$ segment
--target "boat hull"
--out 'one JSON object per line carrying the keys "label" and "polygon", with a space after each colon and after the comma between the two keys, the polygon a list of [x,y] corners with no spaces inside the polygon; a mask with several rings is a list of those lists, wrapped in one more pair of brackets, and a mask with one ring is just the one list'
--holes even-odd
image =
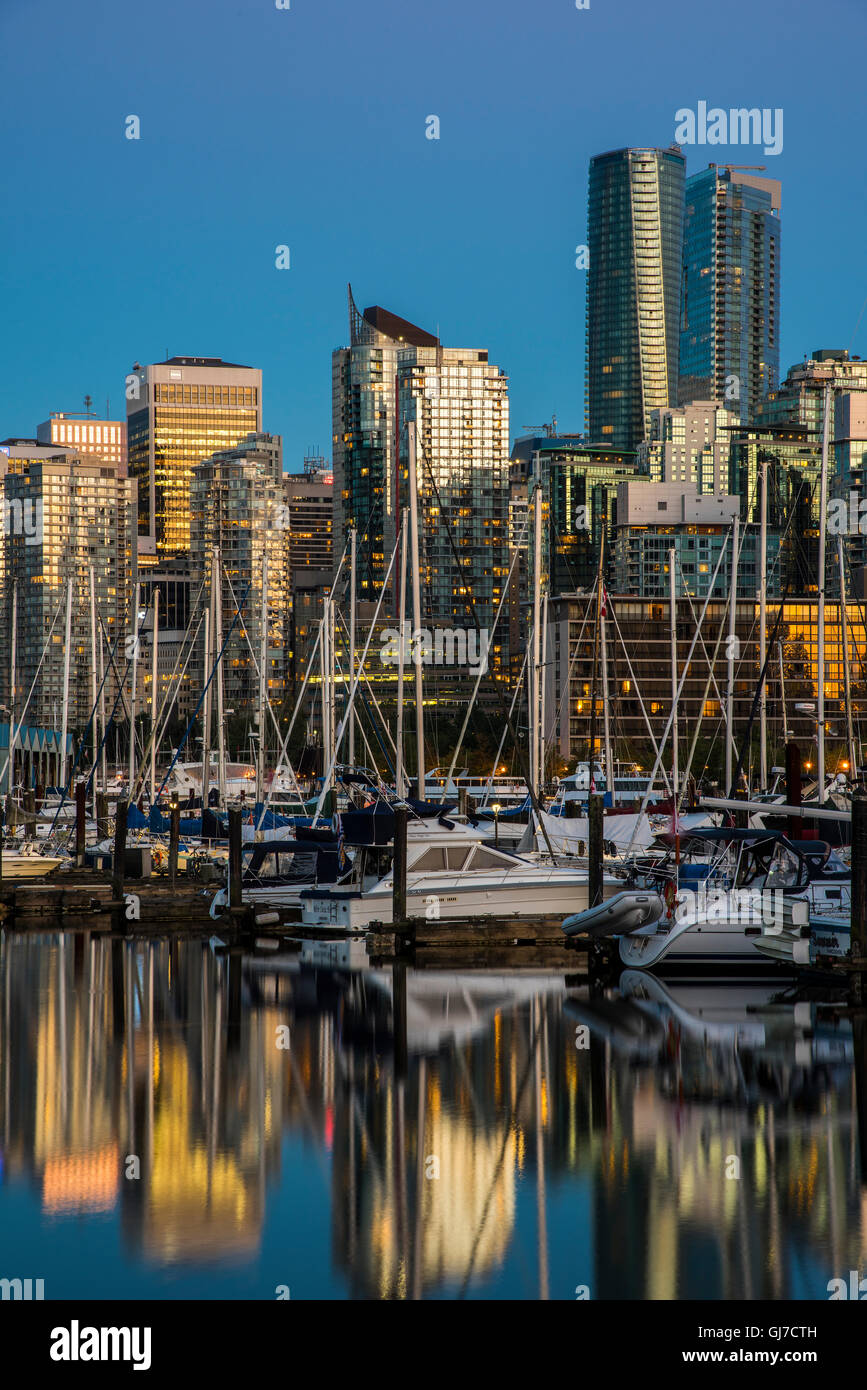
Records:
{"label": "boat hull", "polygon": [[[545,916],[567,916],[586,909],[588,901],[587,879],[563,877],[529,884],[525,881],[512,883],[490,882],[471,885],[452,882],[435,883],[429,874],[422,886],[407,885],[407,917],[430,921],[465,920],[474,918],[533,919]],[[374,924],[393,922],[391,891],[313,890],[301,894],[302,924],[349,930],[362,930]],[[619,880],[610,880],[606,885],[606,897],[622,886]]]}

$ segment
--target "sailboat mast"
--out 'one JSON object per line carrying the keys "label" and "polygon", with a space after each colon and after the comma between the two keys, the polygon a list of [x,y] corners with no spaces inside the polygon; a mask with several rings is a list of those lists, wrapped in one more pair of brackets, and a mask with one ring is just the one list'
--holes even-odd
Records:
{"label": "sailboat mast", "polygon": [[423,710],[423,641],[421,630],[420,547],[419,540],[420,523],[419,512],[416,447],[416,423],[410,420],[407,424],[409,475],[409,501],[411,546],[413,621],[414,626],[413,655],[415,666],[417,789],[418,800],[423,800],[425,796],[424,719]]}
{"label": "sailboat mast", "polygon": [[396,740],[396,776],[395,783],[398,796],[404,796],[404,748],[403,744],[404,706],[405,637],[406,627],[406,586],[408,531],[408,514],[405,508],[402,513],[400,527],[400,571],[398,673]]}
{"label": "sailboat mast", "polygon": [[9,717],[9,744],[7,768],[7,793],[11,795],[14,783],[13,775],[15,744],[15,705],[16,683],[17,641],[17,611],[18,583],[17,578],[13,584],[12,601],[11,630],[10,679]]}
{"label": "sailboat mast", "polygon": [[787,722],[787,717],[783,655],[783,646],[781,638],[777,643],[779,670],[782,724],[782,735],[784,744],[789,741],[789,732]]}
{"label": "sailboat mast", "polygon": [[531,790],[537,798],[540,790],[539,774],[541,737],[540,722],[540,669],[542,512],[541,461],[537,451],[535,458],[533,497],[534,519],[533,586],[532,658],[530,670],[530,702],[529,721]]}
{"label": "sailboat mast", "polygon": [[840,622],[839,626],[841,634],[845,705],[847,724],[847,739],[850,775],[850,780],[854,782],[857,775],[858,767],[856,756],[851,697],[851,683],[848,642],[849,638],[849,628],[846,595],[843,543],[842,536],[837,536],[837,554],[839,570],[840,606]]}
{"label": "sailboat mast", "polygon": [[67,741],[70,675],[73,581],[71,576],[67,584],[67,606],[65,628],[62,713],[61,720],[61,740],[60,761],[61,773],[60,782],[61,788],[65,790],[67,783]]}
{"label": "sailboat mast", "polygon": [[729,627],[727,647],[726,735],[726,757],[725,762],[727,795],[732,796],[734,720],[734,683],[736,636],[738,560],[739,556],[739,516],[733,517],[732,540],[732,557],[730,587]]}
{"label": "sailboat mast", "polygon": [[[760,616],[759,631],[759,670],[764,672],[767,650],[767,453],[762,449],[761,460],[760,558],[759,591]],[[759,697],[760,737],[760,788],[767,791],[768,783],[767,728],[767,681],[762,681]]]}
{"label": "sailboat mast", "polygon": [[[209,787],[210,765],[211,703],[211,685],[206,685],[203,707],[202,755],[201,787],[203,812],[207,804]],[[211,667],[211,600],[213,589],[204,615],[203,633],[205,657],[203,673],[203,682],[208,683]]]}
{"label": "sailboat mast", "polygon": [[262,582],[262,594],[260,624],[259,718],[259,738],[257,768],[256,795],[257,804],[262,804],[264,800],[265,766],[268,704],[267,687],[268,608],[268,555],[263,557]]}
{"label": "sailboat mast", "polygon": [[[356,618],[357,543],[357,530],[352,526],[350,534],[350,625],[349,648],[349,676],[350,686],[354,676],[355,666]],[[348,733],[348,760],[351,767],[355,765],[355,712],[354,705],[350,710]]]}
{"label": "sailboat mast", "polygon": [[156,799],[156,737],[158,682],[159,607],[159,588],[154,585],[153,592],[151,698],[151,713],[150,800],[153,807]]}
{"label": "sailboat mast", "polygon": [[218,781],[220,806],[225,807],[226,795],[225,736],[224,705],[223,665],[220,659],[223,643],[222,620],[222,573],[221,550],[216,546],[213,553],[212,574],[212,582],[214,586],[214,607],[215,623],[214,636],[215,658],[217,662],[216,680],[217,690],[217,734],[218,756]]}
{"label": "sailboat mast", "polygon": [[540,712],[539,723],[539,764],[537,785],[540,789],[544,787],[545,783],[546,749],[545,743],[546,731],[546,676],[548,641],[548,595],[547,590],[542,599],[541,654],[539,677],[540,696],[539,701]]}
{"label": "sailboat mast", "polygon": [[140,595],[139,581],[136,579],[135,596],[135,602],[132,607],[132,691],[129,697],[129,795],[132,795],[132,789],[135,782],[135,732],[136,698],[139,673],[139,611]]}
{"label": "sailboat mast", "polygon": [[817,674],[818,680],[817,703],[817,752],[818,798],[820,806],[825,800],[825,622],[826,513],[827,508],[829,435],[830,429],[831,385],[827,384],[824,391],[824,413],[821,462],[819,536],[817,624]]}
{"label": "sailboat mast", "polygon": [[611,738],[608,678],[608,661],[606,611],[603,592],[603,603],[600,612],[600,633],[603,707],[606,788],[610,794],[611,805],[615,805],[614,761]]}
{"label": "sailboat mast", "polygon": [[100,745],[100,730],[98,712],[97,631],[94,568],[91,564],[89,571],[90,623],[91,647],[90,659],[91,677],[91,697],[94,762],[93,787],[93,805],[94,819],[97,819],[98,778],[97,771],[98,752]]}
{"label": "sailboat mast", "polygon": [[677,616],[676,575],[675,571],[676,561],[676,551],[673,546],[669,551],[670,640],[671,681],[672,703],[672,784],[673,788],[674,824],[676,830],[679,801],[678,728],[678,682],[677,659]]}

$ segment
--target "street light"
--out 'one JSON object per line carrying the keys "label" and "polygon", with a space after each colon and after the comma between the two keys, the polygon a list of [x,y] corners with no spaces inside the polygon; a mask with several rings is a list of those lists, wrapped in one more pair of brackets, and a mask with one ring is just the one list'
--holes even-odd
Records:
{"label": "street light", "polygon": [[496,802],[491,804],[495,819],[495,847],[498,847],[498,817],[502,807],[500,803]]}

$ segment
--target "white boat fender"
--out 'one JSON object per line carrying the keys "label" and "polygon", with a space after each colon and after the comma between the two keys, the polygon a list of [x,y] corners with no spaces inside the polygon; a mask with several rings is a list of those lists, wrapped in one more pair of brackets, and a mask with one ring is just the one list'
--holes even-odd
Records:
{"label": "white boat fender", "polygon": [[605,937],[632,934],[645,927],[655,926],[666,911],[665,899],[656,894],[625,891],[615,895],[597,906],[566,918],[562,924],[562,928],[567,937],[581,934],[593,937]]}

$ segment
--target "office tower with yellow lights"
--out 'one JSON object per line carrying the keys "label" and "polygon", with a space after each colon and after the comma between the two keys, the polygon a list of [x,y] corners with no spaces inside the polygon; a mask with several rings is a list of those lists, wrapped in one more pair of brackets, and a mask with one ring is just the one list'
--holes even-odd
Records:
{"label": "office tower with yellow lights", "polygon": [[157,364],[142,366],[136,363],[126,381],[129,472],[139,483],[138,537],[142,564],[154,564],[161,558],[190,552],[190,488],[194,468],[212,454],[239,446],[248,434],[261,432],[262,371],[210,357],[175,356]]}

